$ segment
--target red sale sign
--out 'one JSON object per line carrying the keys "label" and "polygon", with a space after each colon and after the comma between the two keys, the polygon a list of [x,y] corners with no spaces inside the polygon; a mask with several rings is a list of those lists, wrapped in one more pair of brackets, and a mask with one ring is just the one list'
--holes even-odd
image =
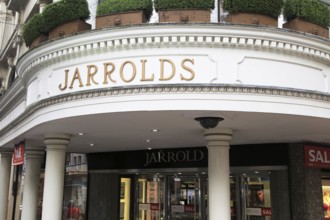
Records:
{"label": "red sale sign", "polygon": [[159,207],[160,209],[159,204],[160,203],[151,203],[150,206],[150,210],[155,211],[159,211]]}
{"label": "red sale sign", "polygon": [[262,216],[272,216],[272,209],[270,208],[265,208],[265,207],[261,209],[262,213]]}
{"label": "red sale sign", "polygon": [[13,154],[12,165],[15,165],[13,166],[24,164],[24,146],[25,146],[24,142],[21,143],[15,146]]}
{"label": "red sale sign", "polygon": [[304,148],[305,154],[305,166],[308,167],[321,168],[330,169],[330,148],[321,147],[315,146],[306,145]]}

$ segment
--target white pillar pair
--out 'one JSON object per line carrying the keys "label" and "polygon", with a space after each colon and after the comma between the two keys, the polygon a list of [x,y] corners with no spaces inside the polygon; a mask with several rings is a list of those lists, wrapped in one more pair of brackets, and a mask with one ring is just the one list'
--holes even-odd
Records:
{"label": "white pillar pair", "polygon": [[213,129],[206,129],[204,136],[207,141],[208,151],[208,184],[209,188],[208,190],[209,216],[209,220],[231,220],[230,201],[230,175],[229,152],[230,147],[229,144],[232,138],[232,130],[223,128],[215,128]]}
{"label": "white pillar pair", "polygon": [[[44,142],[45,142],[47,155],[46,156],[46,164],[43,196],[42,215],[42,220],[58,220],[62,219],[62,206],[64,185],[65,165],[65,155],[67,146],[70,140],[70,136],[63,134],[54,134],[50,135],[46,135]],[[42,159],[44,154],[43,149],[26,144],[26,171],[24,183],[23,207],[21,220],[27,220],[36,219],[37,215],[37,205],[40,176],[40,168]]]}

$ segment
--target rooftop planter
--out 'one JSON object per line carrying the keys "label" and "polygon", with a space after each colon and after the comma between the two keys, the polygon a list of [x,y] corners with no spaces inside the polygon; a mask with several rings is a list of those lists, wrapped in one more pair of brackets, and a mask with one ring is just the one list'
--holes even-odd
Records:
{"label": "rooftop planter", "polygon": [[51,4],[46,7],[42,14],[43,14],[47,32],[49,32],[49,39],[51,39],[77,33],[86,30],[90,30],[91,26],[84,21],[91,15],[88,8],[88,4],[86,0],[61,0]]}
{"label": "rooftop planter", "polygon": [[30,47],[34,47],[48,39],[48,33],[46,29],[44,19],[42,15],[43,14],[36,14],[31,18],[29,19],[27,23],[24,24],[23,31],[23,38],[26,45],[26,46]]}
{"label": "rooftop planter", "polygon": [[202,22],[200,23],[210,22],[210,10],[214,8],[215,2],[214,0],[155,0],[154,2],[155,6],[155,10],[159,13],[159,22]]}
{"label": "rooftop planter", "polygon": [[286,0],[283,12],[285,20],[288,21],[282,27],[313,34],[321,36],[329,39],[329,33],[328,26],[330,26],[330,10],[328,6],[321,2],[317,0]]}
{"label": "rooftop planter", "polygon": [[133,25],[143,23],[145,23],[149,21],[152,14],[153,7],[152,4],[152,0],[102,0],[99,4],[97,8],[96,25],[96,29],[107,27],[123,25]]}
{"label": "rooftop planter", "polygon": [[278,23],[278,18],[281,13],[284,4],[284,0],[248,0],[250,1],[242,0],[224,0],[223,5],[224,10],[228,11],[229,13],[225,20],[227,22],[231,23],[244,24],[248,24],[277,27]]}

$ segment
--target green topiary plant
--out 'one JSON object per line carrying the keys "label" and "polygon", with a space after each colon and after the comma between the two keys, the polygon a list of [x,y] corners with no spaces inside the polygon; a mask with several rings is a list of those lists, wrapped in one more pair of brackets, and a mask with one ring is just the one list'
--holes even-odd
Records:
{"label": "green topiary plant", "polygon": [[213,9],[215,5],[215,1],[213,0],[154,0],[155,8],[156,11],[160,10],[177,9]]}
{"label": "green topiary plant", "polygon": [[126,12],[142,10],[147,20],[148,21],[149,21],[152,14],[153,7],[152,6],[152,0],[102,0],[99,4],[97,8],[97,16],[107,15],[115,13]]}
{"label": "green topiary plant", "polygon": [[233,14],[238,13],[253,13],[265,15],[275,18],[277,18],[281,14],[284,3],[284,0],[224,0],[223,5],[223,9]]}
{"label": "green topiary plant", "polygon": [[330,26],[330,11],[329,7],[322,3],[318,0],[286,0],[284,7],[284,12],[283,12],[285,20],[289,21],[295,18],[302,18],[302,19],[321,26],[326,27]]}
{"label": "green topiary plant", "polygon": [[38,37],[41,35],[46,35],[48,34],[46,28],[43,15],[41,14],[35,14],[34,16],[29,19],[27,23],[24,24],[23,31],[23,38],[25,42],[26,46],[30,46],[33,41]]}
{"label": "green topiary plant", "polygon": [[42,14],[43,14],[45,22],[47,29],[47,31],[50,31],[56,27],[62,24],[79,19],[84,20],[90,17],[90,13],[88,8],[88,4],[86,0],[62,0],[51,4],[46,7]]}

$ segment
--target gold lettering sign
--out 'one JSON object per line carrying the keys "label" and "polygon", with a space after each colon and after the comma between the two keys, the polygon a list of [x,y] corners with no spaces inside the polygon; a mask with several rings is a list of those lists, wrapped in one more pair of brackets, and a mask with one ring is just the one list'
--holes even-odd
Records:
{"label": "gold lettering sign", "polygon": [[73,89],[76,87],[87,87],[99,85],[101,83],[105,85],[111,84],[115,85],[118,83],[122,83],[127,84],[137,80],[143,82],[171,81],[175,78],[184,81],[191,81],[195,78],[196,74],[194,69],[196,60],[188,58],[182,59],[180,65],[176,65],[174,61],[170,59],[161,58],[157,61],[149,61],[146,59],[142,59],[138,61],[126,60],[121,63],[107,62],[102,63],[103,68],[99,68],[100,64],[90,64],[83,67],[75,67],[73,71],[69,69],[64,69],[64,81],[58,85],[59,90],[64,91],[68,89]]}

